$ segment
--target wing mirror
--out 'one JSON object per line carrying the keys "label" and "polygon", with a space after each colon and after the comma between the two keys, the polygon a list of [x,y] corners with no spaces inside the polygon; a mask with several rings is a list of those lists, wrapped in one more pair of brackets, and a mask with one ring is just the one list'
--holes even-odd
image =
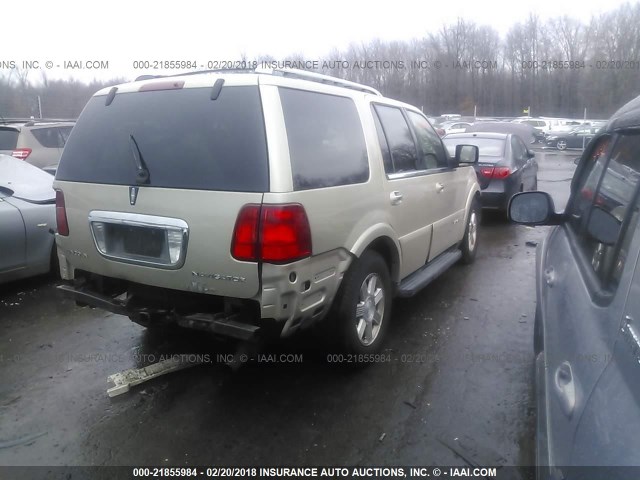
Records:
{"label": "wing mirror", "polygon": [[562,215],[555,212],[555,206],[552,197],[546,192],[535,191],[533,192],[523,192],[515,194],[510,200],[508,210],[509,219],[513,222],[528,225],[557,225],[561,223]]}
{"label": "wing mirror", "polygon": [[477,164],[479,157],[479,147],[472,145],[456,145],[455,154],[455,162],[459,164]]}

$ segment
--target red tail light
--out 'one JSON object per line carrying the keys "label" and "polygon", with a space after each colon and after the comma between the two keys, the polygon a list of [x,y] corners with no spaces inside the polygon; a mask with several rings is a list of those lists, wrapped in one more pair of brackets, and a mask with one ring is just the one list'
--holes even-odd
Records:
{"label": "red tail light", "polygon": [[494,167],[481,167],[480,170],[480,174],[485,177],[488,178],[492,178],[494,170]]}
{"label": "red tail light", "polygon": [[244,261],[258,261],[258,231],[261,205],[249,204],[242,208],[237,217],[232,240],[231,253],[234,258]]}
{"label": "red tail light", "polygon": [[64,195],[62,191],[56,190],[56,213],[57,229],[57,233],[62,236],[69,236],[69,230],[66,213],[66,209]]}
{"label": "red tail light", "polygon": [[502,179],[507,177],[511,174],[510,168],[506,167],[496,167],[493,172],[493,178],[500,179]]}
{"label": "red tail light", "polygon": [[289,205],[266,205],[262,207],[260,240],[261,252],[261,259],[266,262],[275,263],[287,263],[307,257],[311,255],[311,238],[309,222],[304,209],[301,204],[291,204]]}
{"label": "red tail light", "polygon": [[480,167],[480,174],[485,177],[488,178],[503,179],[509,176],[511,172],[509,167]]}
{"label": "red tail light", "polygon": [[32,151],[32,149],[28,148],[21,148],[13,150],[12,155],[14,157],[19,159],[24,160],[29,156]]}
{"label": "red tail light", "polygon": [[231,253],[234,258],[244,261],[262,261],[270,263],[289,263],[310,256],[312,251],[310,227],[304,208],[298,204],[276,205],[258,205],[250,204],[243,207],[238,216],[234,231],[231,248]]}

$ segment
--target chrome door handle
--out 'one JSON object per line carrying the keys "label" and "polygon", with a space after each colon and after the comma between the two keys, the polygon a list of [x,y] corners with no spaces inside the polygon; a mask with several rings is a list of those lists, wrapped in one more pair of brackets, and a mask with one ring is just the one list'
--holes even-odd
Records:
{"label": "chrome door handle", "polygon": [[439,182],[437,183],[436,184],[436,189],[437,193],[438,193],[442,192],[445,188],[445,185]]}
{"label": "chrome door handle", "polygon": [[392,205],[397,205],[401,203],[403,199],[403,195],[398,191],[392,191],[390,195],[390,201]]}

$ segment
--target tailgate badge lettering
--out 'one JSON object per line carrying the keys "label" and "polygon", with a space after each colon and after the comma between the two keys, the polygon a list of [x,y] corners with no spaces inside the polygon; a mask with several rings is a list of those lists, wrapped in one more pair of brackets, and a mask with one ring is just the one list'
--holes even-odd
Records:
{"label": "tailgate badge lettering", "polygon": [[130,205],[135,205],[137,199],[139,188],[140,187],[134,186],[130,187],[129,188],[129,193]]}
{"label": "tailgate badge lettering", "polygon": [[192,271],[192,276],[202,278],[210,278],[208,279],[227,281],[239,283],[246,283],[246,277],[231,275],[226,275],[215,273],[208,273],[198,272]]}

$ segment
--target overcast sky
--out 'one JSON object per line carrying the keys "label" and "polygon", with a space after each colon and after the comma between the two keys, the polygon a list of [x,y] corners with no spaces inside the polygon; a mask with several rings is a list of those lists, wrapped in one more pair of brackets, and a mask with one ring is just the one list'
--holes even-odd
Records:
{"label": "overcast sky", "polygon": [[[243,52],[250,59],[267,54],[279,59],[298,52],[310,61],[330,53],[332,48],[344,49],[351,43],[366,42],[375,38],[386,40],[404,40],[423,37],[460,17],[478,24],[492,26],[504,35],[514,23],[523,22],[532,10],[544,19],[568,15],[586,22],[593,16],[614,9],[626,2],[619,0],[567,0],[538,0],[534,2],[481,0],[433,1],[396,0],[378,3],[370,1],[326,0],[311,2],[282,0],[219,2],[184,0],[173,1],[115,0],[99,3],[71,0],[32,0],[5,2],[2,7],[4,21],[1,26],[5,41],[0,53],[0,69],[3,61],[38,60],[42,66],[48,59],[54,66],[46,72],[50,78],[76,77],[82,80],[105,79],[153,72],[134,70],[132,62],[136,60],[197,60],[201,65],[210,60],[237,60]],[[109,61],[108,71],[66,70],[56,67],[66,61],[84,61],[93,59]],[[39,71],[33,71],[29,78],[40,78]]]}

